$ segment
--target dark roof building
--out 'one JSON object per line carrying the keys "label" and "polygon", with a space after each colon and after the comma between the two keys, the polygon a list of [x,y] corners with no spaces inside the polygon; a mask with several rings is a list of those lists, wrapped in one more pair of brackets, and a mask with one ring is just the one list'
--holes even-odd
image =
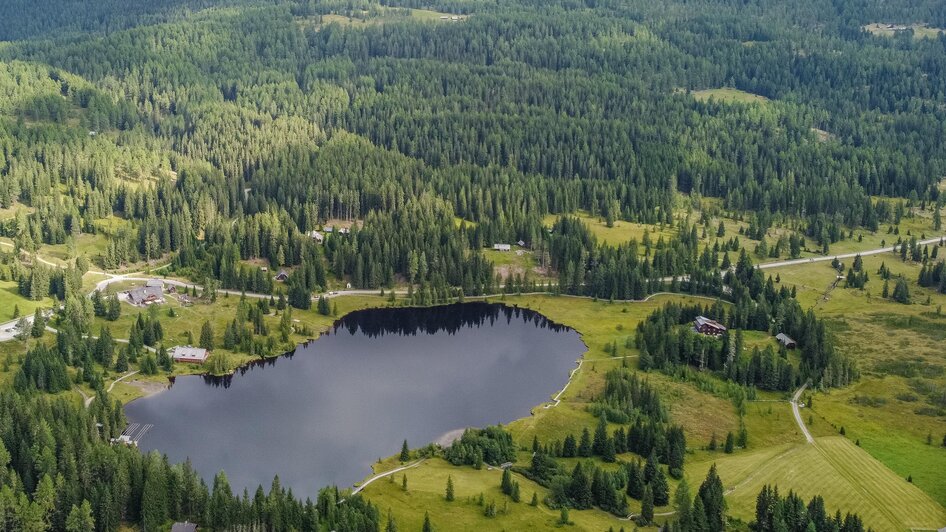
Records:
{"label": "dark roof building", "polygon": [[797,347],[797,343],[790,337],[784,333],[780,333],[776,335],[776,339],[784,346],[788,349],[794,349]]}
{"label": "dark roof building", "polygon": [[289,276],[288,272],[284,270],[280,270],[278,274],[274,277],[274,280],[284,282],[288,280]]}
{"label": "dark roof building", "polygon": [[727,331],[726,327],[714,320],[701,316],[697,316],[694,321],[694,327],[697,332],[706,335],[716,336],[721,335]]}
{"label": "dark roof building", "polygon": [[130,289],[127,293],[128,301],[132,304],[138,306],[145,306],[158,303],[164,303],[163,294],[163,284],[159,280],[160,285],[155,286],[151,284],[154,281],[149,281],[147,286]]}

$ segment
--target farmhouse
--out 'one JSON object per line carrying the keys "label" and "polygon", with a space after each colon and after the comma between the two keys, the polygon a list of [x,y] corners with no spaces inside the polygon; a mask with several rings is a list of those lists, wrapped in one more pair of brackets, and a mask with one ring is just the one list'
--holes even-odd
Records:
{"label": "farmhouse", "polygon": [[797,345],[796,341],[784,333],[780,333],[776,335],[776,340],[788,349],[796,349]]}
{"label": "farmhouse", "polygon": [[202,364],[210,354],[206,349],[195,347],[189,346],[178,346],[171,349],[169,354],[175,362],[190,363]]}
{"label": "farmhouse", "polygon": [[694,327],[696,331],[705,335],[718,336],[722,334],[726,331],[726,327],[714,320],[701,316],[697,316],[694,321]]}
{"label": "farmhouse", "polygon": [[493,250],[497,251],[506,252],[510,251],[511,249],[511,245],[509,244],[502,244],[498,243],[493,245]]}
{"label": "farmhouse", "polygon": [[149,280],[145,286],[131,289],[126,292],[128,302],[136,306],[146,306],[154,304],[164,304],[163,291],[163,282],[159,280]]}
{"label": "farmhouse", "polygon": [[318,231],[314,230],[309,233],[310,238],[314,241],[320,244],[324,243],[324,234]]}

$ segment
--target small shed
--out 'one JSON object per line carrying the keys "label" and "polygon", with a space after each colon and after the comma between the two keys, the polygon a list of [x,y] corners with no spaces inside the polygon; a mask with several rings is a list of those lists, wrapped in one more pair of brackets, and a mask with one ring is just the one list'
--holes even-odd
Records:
{"label": "small shed", "polygon": [[177,346],[171,349],[169,353],[172,359],[176,362],[201,364],[206,361],[209,355],[209,351],[203,348],[195,347],[189,345],[185,346]]}
{"label": "small shed", "polygon": [[784,333],[780,333],[776,335],[776,340],[788,349],[796,349],[797,345],[796,341]]}
{"label": "small shed", "polygon": [[511,250],[511,245],[509,244],[504,244],[498,243],[493,245],[493,250],[503,252],[507,252]]}
{"label": "small shed", "polygon": [[184,521],[186,522],[175,522],[171,528],[171,532],[197,532],[198,528],[197,524]]}
{"label": "small shed", "polygon": [[694,327],[696,331],[702,334],[712,336],[719,336],[726,332],[726,327],[714,320],[703,316],[697,316],[694,321]]}
{"label": "small shed", "polygon": [[526,244],[524,240],[519,240],[517,243],[518,246],[521,247],[526,247]]}
{"label": "small shed", "polygon": [[276,276],[274,276],[274,280],[282,282],[288,281],[289,275],[285,270],[280,270]]}
{"label": "small shed", "polygon": [[320,244],[324,243],[324,234],[318,231],[314,230],[309,233],[310,238],[314,241]]}

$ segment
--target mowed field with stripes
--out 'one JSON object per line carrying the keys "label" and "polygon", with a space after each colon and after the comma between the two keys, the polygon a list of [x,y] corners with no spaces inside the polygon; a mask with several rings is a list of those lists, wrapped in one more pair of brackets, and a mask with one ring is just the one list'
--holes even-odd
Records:
{"label": "mowed field with stripes", "polygon": [[877,531],[900,531],[912,529],[936,530],[946,526],[946,509],[917,487],[898,476],[847,438],[841,436],[817,437],[814,444],[796,443],[770,447],[754,452],[733,455],[688,466],[688,476],[692,479],[702,478],[714,462],[727,490],[726,498],[730,513],[747,521],[754,519],[756,497],[764,485],[778,486],[780,493],[795,492],[807,500],[816,495],[823,496],[828,511],[832,514],[838,509],[859,514],[867,526]]}

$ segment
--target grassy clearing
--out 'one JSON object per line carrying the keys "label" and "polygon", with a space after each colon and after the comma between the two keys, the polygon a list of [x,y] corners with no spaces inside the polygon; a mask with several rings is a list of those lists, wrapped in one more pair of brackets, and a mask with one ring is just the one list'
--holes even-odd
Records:
{"label": "grassy clearing", "polygon": [[0,281],[0,322],[6,322],[14,319],[15,310],[18,306],[21,317],[22,316],[30,315],[34,313],[36,308],[51,308],[54,302],[48,297],[38,301],[33,301],[20,295],[17,281]]}
{"label": "grassy clearing", "polygon": [[837,436],[818,438],[816,445],[792,444],[768,447],[760,451],[726,456],[688,466],[688,473],[691,478],[700,478],[714,462],[727,489],[732,491],[727,497],[730,514],[749,520],[754,516],[756,496],[764,485],[777,485],[783,493],[791,489],[806,499],[819,495],[823,496],[829,511],[856,512],[864,519],[865,525],[878,530],[903,530],[911,528],[936,528],[946,522],[946,511],[918,488],[892,472],[848,439]]}
{"label": "grassy clearing", "polygon": [[[650,238],[655,243],[661,236],[665,239],[669,239],[676,233],[675,229],[660,225],[645,224],[623,221],[615,221],[613,227],[608,227],[604,218],[594,216],[582,211],[575,214],[589,229],[599,241],[614,246],[627,243],[632,240],[641,243],[645,232],[651,232]],[[544,220],[545,225],[551,227],[559,215],[547,215]]]}
{"label": "grassy clearing", "polygon": [[932,27],[925,23],[901,24],[879,23],[873,23],[862,26],[862,29],[876,36],[885,37],[891,37],[895,36],[897,32],[912,30],[914,38],[918,39],[925,38],[938,38],[940,34],[946,32],[946,30]]}
{"label": "grassy clearing", "polygon": [[321,16],[321,22],[319,17],[307,17],[299,20],[299,24],[304,27],[320,27],[334,23],[346,26],[357,27],[365,27],[371,25],[379,25],[392,23],[413,21],[422,22],[442,22],[447,23],[465,20],[467,16],[422,9],[404,8],[394,8],[382,6],[377,6],[370,13],[366,11],[350,16],[342,14],[327,14]]}
{"label": "grassy clearing", "polygon": [[693,91],[691,93],[695,99],[702,101],[709,101],[713,100],[725,103],[732,103],[751,104],[756,103],[760,104],[768,102],[768,98],[733,88],[718,88],[714,89],[709,89]]}
{"label": "grassy clearing", "polygon": [[[425,512],[429,512],[434,529],[467,530],[524,530],[553,529],[558,527],[559,512],[540,503],[536,508],[528,504],[534,492],[540,501],[549,493],[545,488],[519,475],[513,475],[521,485],[522,502],[514,503],[500,491],[501,472],[497,469],[476,470],[471,467],[455,467],[440,459],[430,459],[416,467],[373,482],[362,492],[385,514],[391,512],[401,530],[419,530],[422,526]],[[599,510],[570,511],[570,518],[575,525],[561,528],[573,530],[606,530],[610,527],[633,526]],[[496,518],[484,517],[484,508],[478,505],[477,501],[481,492],[487,503],[494,500],[498,510]],[[447,476],[452,477],[455,489],[455,501],[447,502],[444,497]],[[401,484],[404,474],[408,480],[408,490],[402,489]]]}

